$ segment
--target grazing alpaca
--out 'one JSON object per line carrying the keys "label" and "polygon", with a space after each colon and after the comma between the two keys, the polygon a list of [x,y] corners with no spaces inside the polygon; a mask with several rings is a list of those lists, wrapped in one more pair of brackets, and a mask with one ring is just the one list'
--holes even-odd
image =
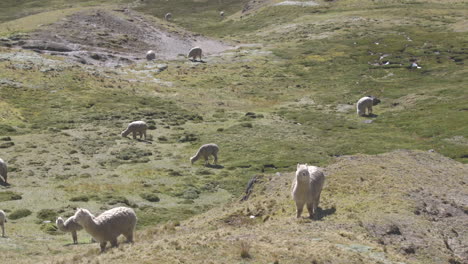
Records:
{"label": "grazing alpaca", "polygon": [[5,232],[4,225],[7,221],[5,212],[2,210],[0,210],[0,225],[2,229],[2,237],[5,237]]}
{"label": "grazing alpaca", "polygon": [[146,123],[143,121],[135,121],[130,123],[129,123],[126,129],[121,134],[122,137],[126,137],[131,131],[133,135],[133,139],[136,139],[136,134],[138,133],[141,139],[143,135],[146,141],[146,131],[148,127]]}
{"label": "grazing alpaca", "polygon": [[71,232],[73,240],[73,243],[76,244],[78,243],[77,235],[77,231],[81,230],[84,228],[82,226],[78,224],[73,216],[64,221],[60,216],[56,221],[56,224],[59,230],[61,230],[63,232]]}
{"label": "grazing alpaca", "polygon": [[372,106],[379,104],[381,101],[377,98],[373,96],[365,96],[367,97],[362,97],[362,98],[358,100],[356,107],[357,107],[357,114],[360,116],[364,116],[366,112],[366,108],[370,116],[372,113]]}
{"label": "grazing alpaca", "polygon": [[195,61],[198,56],[199,58],[199,60],[202,61],[202,49],[198,47],[195,47],[191,49],[190,50],[188,54],[188,58],[192,58],[193,61]]}
{"label": "grazing alpaca", "polygon": [[156,59],[156,56],[154,51],[153,50],[149,50],[146,54],[146,58],[149,62],[149,60],[153,60]]}
{"label": "grazing alpaca", "polygon": [[223,18],[224,18],[224,14],[225,15],[224,11],[221,11],[220,13],[220,17]]}
{"label": "grazing alpaca", "polygon": [[167,21],[172,20],[172,14],[171,13],[167,13],[165,16],[165,20]]}
{"label": "grazing alpaca", "polygon": [[100,243],[101,253],[105,250],[106,245],[108,241],[110,242],[112,247],[117,247],[117,237],[122,234],[126,237],[128,242],[133,242],[133,233],[136,225],[137,219],[136,215],[133,209],[125,207],[117,207],[104,212],[96,217],[87,210],[86,209],[78,208],[74,216],[76,222],[84,228],[86,232],[90,234],[96,241]]}
{"label": "grazing alpaca", "polygon": [[304,204],[307,204],[307,208],[309,213],[309,217],[312,219],[315,213],[318,206],[320,200],[320,196],[323,186],[325,179],[324,174],[317,167],[313,166],[309,166],[306,164],[297,164],[297,168],[295,178],[293,182],[292,189],[292,196],[296,204],[297,212],[296,216],[298,219],[301,215],[303,210]]}
{"label": "grazing alpaca", "polygon": [[211,143],[212,144],[207,144],[203,145],[199,148],[197,152],[194,156],[190,158],[191,164],[192,164],[197,161],[200,157],[203,157],[205,160],[205,165],[207,165],[209,156],[212,155],[214,158],[214,162],[216,165],[218,158],[218,156],[217,155],[219,151],[219,147],[215,144]]}
{"label": "grazing alpaca", "polygon": [[4,182],[7,183],[7,166],[5,162],[1,159],[0,160],[0,175],[3,179]]}

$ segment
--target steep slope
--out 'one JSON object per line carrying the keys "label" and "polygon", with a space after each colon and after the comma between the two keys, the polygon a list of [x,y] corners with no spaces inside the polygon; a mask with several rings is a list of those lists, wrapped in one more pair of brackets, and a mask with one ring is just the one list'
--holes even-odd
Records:
{"label": "steep slope", "polygon": [[[402,150],[379,155],[342,156],[325,169],[327,179],[323,194],[319,216],[314,220],[294,218],[294,206],[290,196],[291,173],[279,173],[271,175],[260,175],[247,202],[235,201],[180,223],[171,223],[139,233],[135,244],[122,246],[104,255],[96,256],[90,253],[82,259],[78,249],[75,256],[59,260],[55,263],[86,263],[95,259],[100,262],[126,263],[131,260],[140,263],[325,263],[465,263],[468,259],[466,248],[468,241],[466,231],[468,220],[467,166],[434,153]],[[94,251],[98,250],[96,245],[88,245]]]}

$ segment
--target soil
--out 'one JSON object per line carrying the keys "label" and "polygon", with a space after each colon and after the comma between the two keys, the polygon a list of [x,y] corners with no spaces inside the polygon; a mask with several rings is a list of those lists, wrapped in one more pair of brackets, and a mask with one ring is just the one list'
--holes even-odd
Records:
{"label": "soil", "polygon": [[61,20],[22,37],[19,41],[13,42],[13,46],[19,46],[25,49],[31,49],[41,53],[67,56],[84,64],[94,64],[104,66],[113,66],[121,64],[129,64],[139,60],[145,60],[146,51],[153,50],[156,54],[156,60],[176,60],[179,56],[184,57],[192,47],[198,46],[202,48],[204,55],[218,53],[233,47],[227,44],[179,29],[171,30],[176,27],[169,24],[164,27],[134,11],[126,9],[111,11],[100,9],[98,10],[78,12]]}

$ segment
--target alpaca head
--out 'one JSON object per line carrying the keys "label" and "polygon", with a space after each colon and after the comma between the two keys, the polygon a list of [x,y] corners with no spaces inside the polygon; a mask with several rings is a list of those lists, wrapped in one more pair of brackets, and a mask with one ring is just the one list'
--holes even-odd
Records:
{"label": "alpaca head", "polygon": [[64,221],[63,218],[59,217],[58,217],[56,221],[56,225],[58,226],[63,225]]}
{"label": "alpaca head", "polygon": [[193,163],[197,160],[196,156],[194,156],[190,158],[190,161],[193,166]]}
{"label": "alpaca head", "polygon": [[307,164],[297,164],[296,177],[297,181],[304,182],[309,181],[310,177],[310,175],[308,169]]}
{"label": "alpaca head", "polygon": [[381,100],[374,96],[367,96],[371,98],[372,98],[373,102],[372,100],[374,106],[380,103],[381,101]]}
{"label": "alpaca head", "polygon": [[93,218],[93,216],[87,209],[81,208],[77,208],[77,210],[74,216],[76,223],[80,224],[80,225],[88,220]]}

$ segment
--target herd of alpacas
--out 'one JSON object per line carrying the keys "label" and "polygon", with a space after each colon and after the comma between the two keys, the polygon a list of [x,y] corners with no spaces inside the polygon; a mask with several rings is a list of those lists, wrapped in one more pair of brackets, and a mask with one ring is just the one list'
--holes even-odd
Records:
{"label": "herd of alpacas", "polygon": [[[77,232],[83,229],[92,236],[93,241],[98,242],[102,253],[105,249],[108,241],[112,247],[117,247],[117,239],[121,234],[125,237],[129,243],[133,243],[133,235],[137,221],[137,217],[133,209],[125,207],[117,207],[106,211],[95,217],[89,210],[81,208],[77,208],[74,215],[65,220],[61,217],[57,217],[56,224],[57,228],[61,231],[71,233],[74,244],[78,244]],[[325,175],[318,167],[305,164],[297,164],[296,172],[292,184],[291,195],[296,205],[296,218],[300,218],[305,204],[309,213],[309,218],[313,219],[316,214],[320,199],[321,192],[325,181]],[[219,148],[217,144],[211,143],[202,145],[190,159],[192,165],[202,157],[205,162],[205,166],[209,165],[209,158],[213,155],[214,164],[217,164]],[[146,132],[149,126],[143,121],[135,121],[128,124],[126,129],[120,133],[122,137],[127,137],[131,132],[134,140],[138,136],[146,140]],[[380,103],[379,99],[373,96],[367,96],[359,99],[356,106],[358,116],[365,116],[367,111],[368,115],[372,115],[372,107]],[[6,185],[7,183],[7,165],[5,161],[0,158],[0,175]],[[0,209],[0,225],[2,229],[2,237],[5,237],[5,224],[7,221],[6,213]]]}
{"label": "herd of alpacas", "polygon": [[[117,239],[120,235],[124,235],[129,243],[133,242],[133,235],[137,221],[137,217],[133,209],[125,207],[118,207],[106,211],[96,216],[86,209],[78,208],[75,214],[66,220],[59,216],[56,222],[57,228],[62,231],[71,233],[74,245],[78,243],[77,232],[83,229],[92,236],[94,241],[99,242],[102,253],[105,249],[108,241],[112,247],[117,247]],[[292,186],[292,197],[296,205],[296,217],[300,219],[305,204],[309,213],[309,217],[313,218],[315,214],[320,200],[320,196],[325,180],[324,173],[317,167],[304,164],[298,164]],[[191,164],[195,163],[198,159],[203,158],[205,162],[205,166],[209,164],[209,157],[213,155],[214,161],[217,165],[219,148],[215,143],[202,145],[195,154],[190,159]],[[121,133],[121,137],[127,137],[131,132],[134,139],[138,136],[146,140],[148,125],[143,121],[136,121],[128,124],[127,128]],[[373,96],[367,96],[358,100],[356,107],[358,116],[365,116],[367,111],[368,115],[372,115],[372,107],[380,103],[379,99]],[[195,47],[189,50],[188,57],[194,61],[198,58],[202,62],[202,49],[199,47]],[[0,175],[6,185],[7,183],[7,164],[0,158]],[[0,225],[2,229],[2,237],[5,237],[5,224],[7,221],[6,213],[0,209]],[[155,60],[156,56],[155,51],[151,50],[146,53],[146,60]],[[164,17],[166,21],[170,21],[173,17],[171,13],[167,13]],[[224,18],[225,13],[222,10],[219,17]]]}

